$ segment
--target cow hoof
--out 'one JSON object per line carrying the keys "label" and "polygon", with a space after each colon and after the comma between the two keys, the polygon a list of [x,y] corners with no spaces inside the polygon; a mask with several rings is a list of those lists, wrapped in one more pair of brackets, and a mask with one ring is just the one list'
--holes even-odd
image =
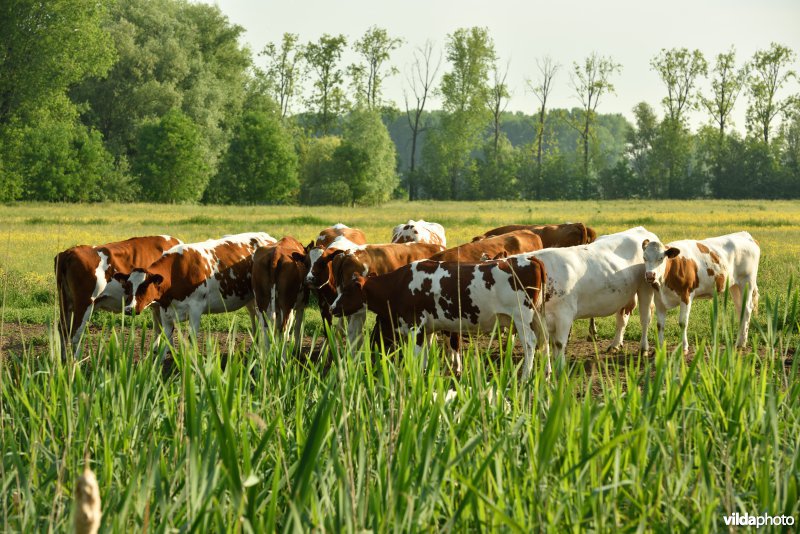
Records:
{"label": "cow hoof", "polygon": [[621,348],[620,346],[615,346],[611,345],[613,346],[609,346],[606,351],[609,354],[617,354],[620,352]]}

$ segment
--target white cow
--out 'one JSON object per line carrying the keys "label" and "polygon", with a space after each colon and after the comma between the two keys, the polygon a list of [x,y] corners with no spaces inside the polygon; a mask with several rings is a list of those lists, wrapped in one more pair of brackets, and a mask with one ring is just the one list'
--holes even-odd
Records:
{"label": "white cow", "polygon": [[761,248],[747,231],[697,241],[693,240],[674,241],[665,245],[655,240],[643,240],[642,245],[646,269],[645,278],[656,290],[655,303],[657,319],[659,345],[663,344],[664,328],[667,310],[680,306],[679,323],[682,330],[682,344],[684,353],[688,352],[687,328],[692,303],[695,298],[709,298],[724,291],[726,286],[730,285],[730,292],[741,321],[737,343],[738,348],[746,345],[750,319],[758,303],[757,275]]}
{"label": "white cow", "polygon": [[428,222],[421,219],[417,221],[409,219],[408,223],[398,225],[393,229],[391,243],[405,243],[414,242],[436,244],[446,247],[446,239],[444,227],[438,223]]}
{"label": "white cow", "polygon": [[642,325],[641,350],[648,351],[647,329],[650,323],[653,288],[644,279],[645,268],[641,244],[644,239],[657,240],[656,236],[641,226],[618,233],[602,236],[592,244],[563,248],[545,249],[527,254],[542,260],[547,274],[545,314],[551,343],[556,356],[564,353],[572,323],[577,319],[608,316],[616,314],[617,332],[608,350],[620,349],[629,317],[638,300],[640,317]]}

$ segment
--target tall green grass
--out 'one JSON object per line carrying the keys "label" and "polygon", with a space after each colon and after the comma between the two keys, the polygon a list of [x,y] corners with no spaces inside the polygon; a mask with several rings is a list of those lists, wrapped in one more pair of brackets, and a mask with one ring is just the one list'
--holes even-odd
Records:
{"label": "tall green grass", "polygon": [[73,485],[87,454],[98,477],[103,504],[103,528],[110,531],[260,532],[320,529],[392,531],[443,530],[569,531],[594,530],[714,531],[724,529],[722,516],[733,512],[800,516],[800,378],[797,359],[784,361],[797,347],[797,293],[765,303],[766,326],[753,332],[754,349],[739,353],[732,348],[736,330],[722,301],[713,305],[711,336],[703,340],[694,360],[660,350],[653,356],[556,363],[551,381],[545,381],[541,357],[529,384],[518,381],[519,363],[512,358],[507,337],[497,358],[469,344],[460,381],[445,375],[446,359],[434,351],[426,373],[408,345],[395,352],[353,353],[328,339],[318,362],[298,357],[281,367],[279,346],[264,354],[257,344],[219,347],[211,336],[204,344],[180,342],[174,351],[176,373],[165,378],[157,358],[134,361],[134,349],[143,342],[141,330],[124,326],[109,332],[83,363],[61,363],[52,340],[47,355],[26,350],[0,360],[0,421],[1,425],[0,500],[3,531],[69,530]]}

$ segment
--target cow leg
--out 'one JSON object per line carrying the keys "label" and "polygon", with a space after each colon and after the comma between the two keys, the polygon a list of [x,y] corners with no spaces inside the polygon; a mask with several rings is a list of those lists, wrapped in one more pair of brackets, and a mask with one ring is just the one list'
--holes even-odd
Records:
{"label": "cow leg", "polygon": [[300,347],[302,345],[303,335],[303,326],[305,307],[304,303],[300,302],[294,306],[295,314],[293,329],[294,342],[296,347]]}
{"label": "cow leg", "polygon": [[359,350],[363,342],[363,330],[366,319],[367,309],[366,306],[348,318],[347,330],[348,340],[353,351]]}
{"label": "cow leg", "polygon": [[72,302],[68,300],[66,293],[62,293],[60,301],[60,313],[58,319],[58,330],[60,341],[62,362],[66,361],[68,346],[71,342],[71,330],[72,316],[74,313]]}
{"label": "cow leg", "polygon": [[75,358],[79,358],[82,351],[81,341],[84,331],[93,311],[93,306],[91,302],[87,303],[82,303],[73,309],[72,318],[72,326],[71,330],[72,334],[71,340],[72,348]]}
{"label": "cow leg", "polygon": [[746,346],[748,338],[749,324],[753,313],[756,308],[758,300],[758,289],[754,280],[751,284],[749,281],[739,286],[743,295],[742,311],[738,338],[736,346],[740,348]]}
{"label": "cow leg", "polygon": [[456,376],[460,377],[462,373],[462,359],[460,351],[461,347],[461,336],[457,333],[452,332],[450,333],[446,333],[448,338],[448,350],[450,354],[451,368]]}
{"label": "cow leg", "polygon": [[251,332],[254,336],[258,328],[258,323],[257,316],[258,318],[258,313],[254,299],[245,305],[249,315],[251,323]]}
{"label": "cow leg", "polygon": [[550,378],[551,372],[550,351],[549,347],[547,326],[544,321],[544,317],[539,312],[535,311],[533,319],[531,323],[531,328],[535,335],[536,350],[538,349],[545,359],[545,367],[546,378]]}
{"label": "cow leg", "polygon": [[647,353],[649,349],[648,331],[652,316],[652,310],[654,297],[652,289],[648,286],[645,286],[637,292],[639,312],[641,328],[640,353]]}
{"label": "cow leg", "polygon": [[682,330],[682,346],[684,355],[688,354],[689,349],[688,338],[688,323],[692,302],[691,295],[687,303],[680,302],[679,326]]}
{"label": "cow leg", "polygon": [[174,319],[167,310],[161,309],[161,323],[164,342],[164,347],[159,351],[163,360],[170,351],[170,345],[172,344],[172,340],[174,328]]}
{"label": "cow leg", "polygon": [[594,316],[593,318],[589,318],[589,323],[588,330],[589,328],[587,339],[589,341],[596,341],[597,337],[597,330]]}
{"label": "cow leg", "polygon": [[663,348],[664,344],[664,334],[665,326],[667,315],[667,308],[661,303],[660,299],[656,299],[656,304],[655,304],[657,320],[657,326],[658,346]]}
{"label": "cow leg", "polygon": [[522,372],[522,379],[527,380],[531,373],[533,364],[536,341],[536,336],[531,326],[531,321],[526,321],[520,317],[514,321],[515,329],[519,336],[523,346],[524,356],[524,360]]}
{"label": "cow leg", "polygon": [[201,321],[202,313],[198,310],[191,310],[189,314],[189,332],[190,336],[193,336],[195,342],[197,342],[200,329],[201,325]]}
{"label": "cow leg", "polygon": [[553,348],[554,357],[558,358],[564,355],[572,323],[572,317],[564,315],[560,316],[555,316],[551,322],[549,317],[548,320],[547,325],[550,332],[550,338]]}
{"label": "cow leg", "polygon": [[607,352],[615,353],[619,351],[623,343],[624,333],[626,329],[628,321],[630,317],[630,313],[627,313],[625,309],[620,309],[616,314],[616,332],[615,336],[607,350]]}

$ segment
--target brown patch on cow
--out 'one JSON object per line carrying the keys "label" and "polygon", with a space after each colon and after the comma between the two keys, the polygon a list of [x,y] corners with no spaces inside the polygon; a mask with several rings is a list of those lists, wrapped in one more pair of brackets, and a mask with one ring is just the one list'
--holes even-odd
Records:
{"label": "brown patch on cow", "polygon": [[343,236],[352,242],[358,245],[363,245],[367,243],[365,235],[361,230],[354,228],[340,228],[328,227],[319,233],[314,242],[314,246],[317,247],[325,248],[331,244],[338,236]]}
{"label": "brown patch on cow", "polygon": [[304,280],[307,270],[305,261],[305,251],[301,243],[291,236],[287,236],[273,245],[258,248],[253,256],[252,281],[252,288],[256,301],[257,310],[262,313],[266,312],[274,291],[276,299],[276,305],[275,314],[278,327],[282,330],[286,328],[290,314],[302,295],[302,302],[307,301],[308,291],[304,284]]}
{"label": "brown patch on cow", "polygon": [[710,268],[707,268],[707,272],[708,276],[714,276],[714,270]]}
{"label": "brown patch on cow", "polygon": [[497,236],[520,230],[528,230],[537,234],[541,239],[543,244],[543,248],[550,248],[576,246],[591,243],[596,239],[596,231],[587,227],[582,223],[567,223],[569,224],[551,225],[509,225],[496,228],[474,238],[473,241],[479,241],[486,238]]}
{"label": "brown patch on cow", "polygon": [[701,253],[708,253],[711,251],[710,250],[707,246],[702,243],[698,241],[699,242],[696,242],[697,247]]}
{"label": "brown patch on cow", "polygon": [[710,254],[711,260],[715,263],[719,265],[720,263],[720,259],[718,255],[715,252],[711,251]]}
{"label": "brown patch on cow", "polygon": [[422,261],[417,264],[417,270],[428,274],[433,274],[438,270],[439,266],[438,262],[432,260],[430,261]]}
{"label": "brown patch on cow", "polygon": [[484,256],[494,259],[503,255],[513,255],[540,250],[544,247],[541,238],[533,232],[524,229],[475,241],[451,248],[433,255],[430,259],[437,261],[458,262],[477,262],[482,261]]}
{"label": "brown patch on cow", "polygon": [[667,287],[679,295],[682,302],[688,304],[691,293],[699,286],[698,269],[695,261],[684,257],[680,257],[666,259],[664,282]]}
{"label": "brown patch on cow", "polygon": [[[467,290],[477,272],[474,264],[446,263],[439,267],[448,271],[450,275],[441,279],[441,294],[439,300],[439,305],[444,313],[444,317],[450,320],[455,320],[462,317],[473,323],[477,322],[480,310],[472,301]],[[477,266],[479,272],[483,267],[493,267],[487,264]]]}
{"label": "brown patch on cow", "polygon": [[724,291],[725,285],[725,276],[722,274],[718,274],[714,277],[717,293],[721,293]]}

